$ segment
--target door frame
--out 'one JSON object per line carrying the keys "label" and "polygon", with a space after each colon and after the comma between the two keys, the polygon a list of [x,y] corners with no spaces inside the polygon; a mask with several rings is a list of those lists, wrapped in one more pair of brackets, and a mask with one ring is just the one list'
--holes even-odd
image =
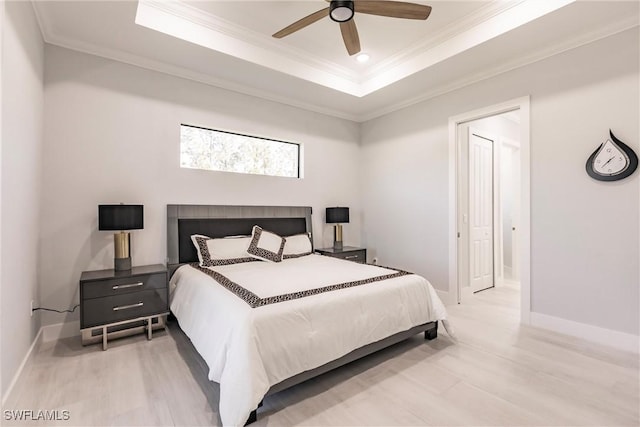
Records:
{"label": "door frame", "polygon": [[530,96],[525,96],[498,104],[492,105],[450,117],[448,122],[449,138],[449,261],[449,292],[452,303],[459,303],[461,294],[458,272],[458,177],[458,129],[460,124],[516,110],[520,111],[520,196],[521,200],[520,207],[519,259],[521,296],[520,313],[521,323],[530,324],[531,301],[530,290],[530,255],[531,251],[530,240],[530,119]]}
{"label": "door frame", "polygon": [[[518,252],[519,248],[517,244],[513,244],[513,242],[518,242],[517,235],[520,231],[519,220],[520,215],[519,210],[519,206],[516,206],[517,210],[514,214],[515,214],[517,228],[516,233],[512,233],[512,247],[511,251],[512,267],[512,274],[518,276],[518,267],[519,257]],[[517,155],[519,161],[520,159],[520,142],[504,137],[500,137],[500,151],[505,147],[510,147],[513,151],[512,156]],[[504,249],[504,237],[502,234],[503,228],[503,220],[502,209],[500,209],[500,226],[501,234],[500,238],[502,247]],[[504,250],[501,250],[500,268],[502,269],[502,278],[504,282]],[[516,239],[513,239],[515,235]]]}

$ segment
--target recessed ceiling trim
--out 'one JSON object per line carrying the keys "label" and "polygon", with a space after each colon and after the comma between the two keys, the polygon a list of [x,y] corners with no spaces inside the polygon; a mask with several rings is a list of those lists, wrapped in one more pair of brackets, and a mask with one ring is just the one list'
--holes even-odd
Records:
{"label": "recessed ceiling trim", "polygon": [[600,28],[586,34],[569,39],[544,49],[533,52],[525,56],[506,63],[499,64],[495,67],[476,74],[472,74],[451,83],[415,97],[378,109],[358,115],[357,121],[364,122],[380,117],[445,94],[502,74],[540,61],[563,53],[634,28],[639,26],[638,17],[630,16],[624,20],[615,22],[605,28]]}
{"label": "recessed ceiling trim", "polygon": [[[474,25],[466,31],[446,30],[425,43],[426,51],[409,56],[399,56],[369,78],[364,75],[360,81],[350,73],[339,72],[337,65],[311,58],[291,48],[276,44],[265,35],[255,33],[178,1],[166,3],[150,0],[139,0],[135,23],[140,25],[260,65],[357,97],[363,97],[415,73],[516,28],[575,1],[571,0],[518,0],[510,2],[494,2],[490,8],[469,18],[460,24]],[[433,46],[438,39],[442,41]]]}
{"label": "recessed ceiling trim", "polygon": [[348,68],[339,65],[333,62],[321,59],[308,53],[308,51],[285,45],[262,34],[219,17],[181,1],[164,2],[156,0],[139,0],[138,3],[144,3],[148,6],[158,9],[212,30],[263,48],[279,52],[301,61],[305,61],[321,69],[327,69],[336,76],[357,82],[359,75]]}
{"label": "recessed ceiling trim", "polygon": [[364,79],[367,80],[380,73],[383,73],[401,64],[412,56],[431,49],[453,37],[466,31],[521,3],[527,0],[519,0],[507,2],[496,0],[491,4],[473,12],[458,20],[450,24],[443,30],[426,39],[417,41],[396,54],[390,56],[367,70]]}
{"label": "recessed ceiling trim", "polygon": [[253,96],[330,116],[357,122],[364,122],[399,110],[475,83],[590,43],[638,27],[638,15],[629,15],[626,19],[614,21],[606,27],[599,27],[588,33],[563,41],[510,62],[500,64],[492,69],[464,77],[448,84],[406,100],[389,104],[382,108],[376,108],[366,111],[352,113],[339,109],[339,104],[334,108],[329,108],[291,98],[287,96],[281,96],[272,92],[247,86],[193,71],[186,68],[147,58],[118,49],[113,49],[64,36],[54,31],[53,23],[44,9],[46,2],[33,2],[36,15],[44,39],[47,43],[129,64],[135,66],[202,83],[247,95]]}
{"label": "recessed ceiling trim", "polygon": [[[320,67],[308,60],[299,60],[299,53],[291,54],[292,48],[287,52],[278,44],[274,42],[264,43],[257,43],[254,38],[246,35],[251,33],[245,29],[245,35],[241,38],[233,31],[221,31],[220,19],[204,12],[199,13],[208,17],[204,20],[208,25],[201,24],[202,20],[194,14],[194,10],[179,2],[163,3],[155,1],[139,1],[135,20],[137,24],[213,50],[220,52],[306,80],[355,96],[362,96],[359,84],[350,76],[335,74],[335,66],[328,72],[326,66]],[[218,24],[213,26],[214,20]]]}
{"label": "recessed ceiling trim", "polygon": [[463,32],[458,34],[427,50],[407,60],[391,69],[378,74],[362,84],[362,91],[366,94],[372,93],[380,89],[405,78],[415,73],[445,60],[512,30],[567,5],[575,2],[577,0],[527,0],[519,3],[514,7],[509,8],[485,21]]}
{"label": "recessed ceiling trim", "polygon": [[284,96],[280,96],[271,91],[266,91],[240,84],[231,82],[225,79],[216,78],[208,74],[198,72],[182,67],[128,53],[121,50],[107,48],[92,43],[82,42],[52,33],[47,33],[44,38],[46,43],[79,52],[112,60],[136,67],[185,79],[248,96],[254,97],[329,116],[351,121],[358,122],[358,116],[334,108],[324,108],[315,104],[300,101]]}

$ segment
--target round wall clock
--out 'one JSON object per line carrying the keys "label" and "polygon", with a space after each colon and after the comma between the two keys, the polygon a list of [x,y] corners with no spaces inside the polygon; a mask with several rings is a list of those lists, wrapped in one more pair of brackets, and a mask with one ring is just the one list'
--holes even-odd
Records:
{"label": "round wall clock", "polygon": [[615,137],[610,129],[610,138],[598,147],[598,148],[589,158],[586,163],[586,170],[588,175],[597,180],[604,181],[614,181],[623,179],[634,173],[638,166],[638,158],[635,152],[631,148]]}

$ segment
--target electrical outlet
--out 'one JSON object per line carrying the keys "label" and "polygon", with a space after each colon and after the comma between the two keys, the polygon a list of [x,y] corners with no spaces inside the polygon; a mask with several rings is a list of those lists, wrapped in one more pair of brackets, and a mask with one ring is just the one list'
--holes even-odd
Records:
{"label": "electrical outlet", "polygon": [[30,305],[30,314],[31,318],[33,316],[34,308],[34,300],[31,300]]}

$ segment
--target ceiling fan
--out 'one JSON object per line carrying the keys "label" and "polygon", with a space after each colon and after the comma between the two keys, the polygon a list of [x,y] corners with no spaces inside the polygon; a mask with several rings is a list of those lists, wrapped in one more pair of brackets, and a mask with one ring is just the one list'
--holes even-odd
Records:
{"label": "ceiling fan", "polygon": [[349,1],[325,0],[330,2],[330,6],[309,15],[273,34],[273,38],[282,38],[308,26],[327,16],[339,23],[343,39],[347,50],[350,56],[360,52],[361,48],[357,29],[353,18],[355,12],[380,16],[409,19],[425,20],[429,17],[432,7],[413,3],[394,1],[371,1],[367,0]]}

